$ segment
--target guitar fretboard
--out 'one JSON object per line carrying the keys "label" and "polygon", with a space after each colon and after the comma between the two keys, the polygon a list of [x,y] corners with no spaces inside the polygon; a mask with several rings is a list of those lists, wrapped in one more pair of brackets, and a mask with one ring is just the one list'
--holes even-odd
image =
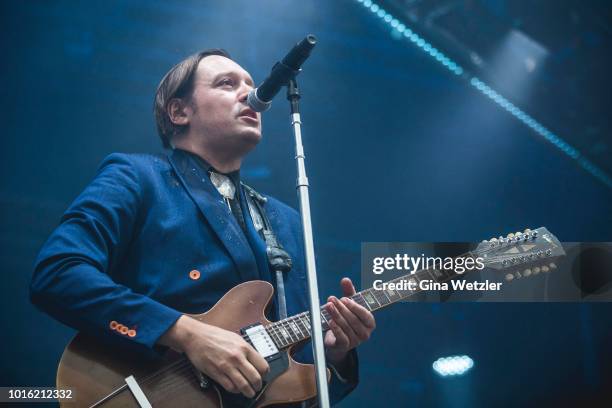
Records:
{"label": "guitar fretboard", "polygon": [[[372,287],[355,294],[350,298],[357,303],[372,312],[394,303],[405,299],[421,291],[419,282],[424,280],[442,283],[460,275],[451,270],[439,269],[424,269],[419,271],[399,277],[388,282],[398,284],[405,280],[405,285],[396,285],[395,289],[376,290]],[[309,312],[304,312],[271,324],[266,327],[270,335],[279,349],[284,349],[309,338],[311,334],[311,326]],[[321,318],[323,331],[328,331],[331,317],[328,311],[321,307]],[[473,253],[466,253],[460,257],[474,257]]]}

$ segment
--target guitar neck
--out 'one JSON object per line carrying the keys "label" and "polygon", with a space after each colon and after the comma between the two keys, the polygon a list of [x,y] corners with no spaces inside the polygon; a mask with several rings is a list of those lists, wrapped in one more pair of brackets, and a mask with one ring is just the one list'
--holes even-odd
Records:
{"label": "guitar neck", "polygon": [[[387,282],[395,284],[393,289],[376,290],[372,287],[357,293],[350,298],[357,303],[372,312],[400,301],[422,291],[418,282],[425,280],[440,283],[446,282],[460,275],[451,270],[429,268],[410,273]],[[311,337],[311,325],[309,312],[304,312],[271,324],[267,327],[268,331],[279,349],[287,348]],[[328,331],[331,317],[325,308],[321,306],[322,331]],[[469,252],[459,257],[474,257],[473,253]]]}

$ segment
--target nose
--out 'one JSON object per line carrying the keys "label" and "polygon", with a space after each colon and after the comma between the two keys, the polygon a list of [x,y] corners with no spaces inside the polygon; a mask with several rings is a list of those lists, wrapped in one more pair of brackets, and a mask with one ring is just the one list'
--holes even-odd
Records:
{"label": "nose", "polygon": [[249,85],[244,82],[243,82],[239,91],[238,95],[239,101],[244,102],[246,102],[248,94],[253,88],[253,86]]}

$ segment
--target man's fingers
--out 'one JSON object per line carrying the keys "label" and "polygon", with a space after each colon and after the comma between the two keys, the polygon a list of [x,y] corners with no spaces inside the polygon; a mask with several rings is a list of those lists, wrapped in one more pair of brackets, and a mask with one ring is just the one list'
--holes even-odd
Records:
{"label": "man's fingers", "polygon": [[235,387],[238,391],[247,397],[251,398],[255,396],[255,391],[248,380],[245,377],[238,369],[232,368],[228,374],[228,376],[231,380]]}
{"label": "man's fingers", "polygon": [[[347,336],[348,336],[351,343],[357,343],[357,337],[355,333],[352,329],[350,325],[345,318],[340,312],[338,308],[343,306],[336,298],[332,298],[332,301],[330,309],[331,310],[332,318]],[[346,309],[346,307],[343,308]]]}
{"label": "man's fingers", "polygon": [[[346,305],[343,301],[336,299],[335,304],[339,310],[342,316],[347,322],[352,331],[355,333],[355,343],[352,345],[355,346],[360,342],[368,339],[369,335],[368,330],[361,321]],[[348,300],[347,297],[343,299]]]}
{"label": "man's fingers", "polygon": [[329,323],[330,328],[334,335],[336,341],[335,342],[334,347],[348,348],[350,345],[350,340],[349,338],[335,321],[331,320]]}
{"label": "man's fingers", "polygon": [[343,295],[343,296],[350,297],[356,294],[356,291],[354,286],[352,282],[349,278],[346,277],[342,279],[340,283]]}
{"label": "man's fingers", "polygon": [[253,366],[257,371],[261,377],[265,376],[269,372],[270,368],[267,362],[259,353],[249,346],[249,350],[246,356],[248,360]]}
{"label": "man's fingers", "polygon": [[229,376],[219,371],[211,371],[210,376],[213,380],[227,391],[233,393],[237,393],[239,392],[233,382],[229,377]]}
{"label": "man's fingers", "polygon": [[334,305],[345,320],[351,328],[355,328],[357,326],[362,324],[359,318],[353,314],[353,312],[347,307],[345,303],[338,299],[334,297]]}
{"label": "man's fingers", "polygon": [[376,327],[375,320],[371,312],[351,299],[345,298],[341,300],[352,313],[359,318],[364,325],[369,329],[373,329]]}
{"label": "man's fingers", "polygon": [[242,364],[238,368],[242,374],[247,380],[253,389],[253,390],[258,391],[262,388],[262,377],[256,369],[251,363],[250,361],[245,358]]}

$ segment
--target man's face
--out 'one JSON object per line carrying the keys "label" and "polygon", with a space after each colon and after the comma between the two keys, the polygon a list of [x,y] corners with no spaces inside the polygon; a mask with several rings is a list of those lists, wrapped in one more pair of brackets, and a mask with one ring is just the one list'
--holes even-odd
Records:
{"label": "man's face", "polygon": [[253,81],[250,75],[243,68],[233,61],[222,56],[213,55],[205,57],[201,60],[195,74],[193,93],[188,107],[189,123],[189,134],[205,143],[206,146],[214,148],[217,152],[234,152],[245,154],[256,146],[261,139],[261,123],[260,114],[255,112],[248,107],[246,100],[248,93],[253,87]]}

